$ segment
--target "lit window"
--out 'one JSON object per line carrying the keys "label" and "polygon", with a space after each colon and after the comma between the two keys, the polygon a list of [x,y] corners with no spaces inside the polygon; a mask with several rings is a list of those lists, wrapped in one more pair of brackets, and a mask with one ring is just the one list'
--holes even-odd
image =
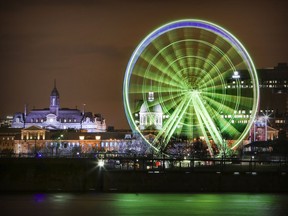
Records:
{"label": "lit window", "polygon": [[79,136],[80,141],[81,140],[84,140],[85,137],[83,136]]}

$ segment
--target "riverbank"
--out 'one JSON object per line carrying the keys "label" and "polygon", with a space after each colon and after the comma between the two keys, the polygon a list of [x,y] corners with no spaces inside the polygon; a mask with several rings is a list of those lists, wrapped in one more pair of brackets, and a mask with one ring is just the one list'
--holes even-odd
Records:
{"label": "riverbank", "polygon": [[279,167],[263,166],[256,169],[251,169],[251,165],[235,165],[229,164],[222,166],[193,167],[182,169],[151,169],[147,170],[139,169],[110,169],[103,167],[98,167],[96,159],[70,158],[40,158],[0,158],[0,192],[7,192],[87,192],[91,191],[98,192],[131,192],[135,193],[144,192],[240,192],[267,193],[288,193],[288,178],[287,167],[283,167],[279,171]]}

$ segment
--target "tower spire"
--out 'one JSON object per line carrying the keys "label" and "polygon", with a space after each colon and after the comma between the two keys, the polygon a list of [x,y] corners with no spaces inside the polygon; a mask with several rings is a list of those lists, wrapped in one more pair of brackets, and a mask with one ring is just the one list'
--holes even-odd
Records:
{"label": "tower spire", "polygon": [[59,98],[59,93],[56,87],[56,79],[54,79],[54,87],[50,95],[50,112],[55,114],[58,115],[58,111],[60,107]]}

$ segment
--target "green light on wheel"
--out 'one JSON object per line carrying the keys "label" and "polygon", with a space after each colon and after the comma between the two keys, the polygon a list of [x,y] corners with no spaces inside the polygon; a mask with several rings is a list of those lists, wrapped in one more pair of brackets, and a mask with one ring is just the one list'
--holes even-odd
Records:
{"label": "green light on wheel", "polygon": [[[226,139],[230,141],[230,148],[236,148],[247,135],[255,117],[258,105],[259,91],[257,74],[252,60],[242,44],[230,33],[219,26],[212,23],[200,20],[180,20],[162,26],[151,33],[138,45],[131,57],[127,67],[124,79],[123,92],[124,108],[130,127],[141,135],[144,140],[157,150],[165,148],[176,137],[184,137],[188,139],[203,137],[212,155],[211,141],[221,148]],[[245,117],[247,121],[240,121],[239,112],[250,113]]]}

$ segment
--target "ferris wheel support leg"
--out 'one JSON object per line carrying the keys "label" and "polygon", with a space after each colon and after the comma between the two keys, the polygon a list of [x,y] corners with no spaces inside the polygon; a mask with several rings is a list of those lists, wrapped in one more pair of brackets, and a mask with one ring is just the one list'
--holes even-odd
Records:
{"label": "ferris wheel support leg", "polygon": [[[204,137],[207,144],[210,155],[212,157],[214,156],[210,141],[209,140],[209,139],[204,127],[204,124],[200,115],[197,108],[195,108],[195,113],[196,113],[197,118],[199,122],[200,127]],[[193,100],[193,103],[194,107],[196,107],[197,106]]]}

